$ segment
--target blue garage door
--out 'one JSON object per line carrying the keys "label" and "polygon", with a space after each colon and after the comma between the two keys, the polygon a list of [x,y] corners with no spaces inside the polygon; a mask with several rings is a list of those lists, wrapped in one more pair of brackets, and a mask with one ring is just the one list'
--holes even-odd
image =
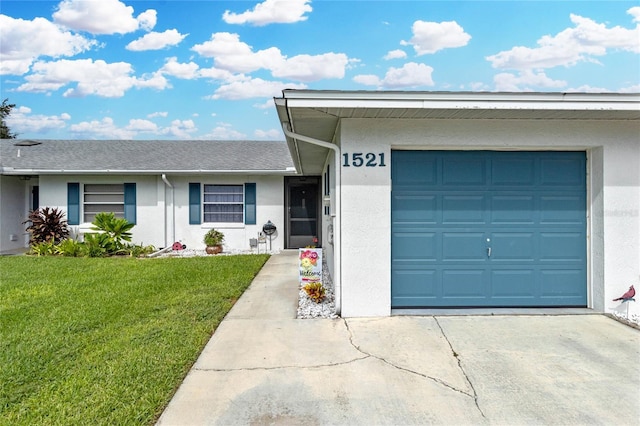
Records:
{"label": "blue garage door", "polygon": [[586,255],[586,156],[584,152],[412,151],[392,151],[392,307],[547,307],[560,306],[585,307],[587,302]]}

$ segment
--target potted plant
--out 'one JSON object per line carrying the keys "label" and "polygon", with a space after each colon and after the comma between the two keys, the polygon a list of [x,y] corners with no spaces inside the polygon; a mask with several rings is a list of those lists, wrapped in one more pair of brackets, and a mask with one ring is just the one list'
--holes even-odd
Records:
{"label": "potted plant", "polygon": [[223,249],[222,244],[224,241],[224,234],[216,229],[212,228],[204,235],[204,242],[206,246],[206,252],[209,254],[216,254],[221,253]]}

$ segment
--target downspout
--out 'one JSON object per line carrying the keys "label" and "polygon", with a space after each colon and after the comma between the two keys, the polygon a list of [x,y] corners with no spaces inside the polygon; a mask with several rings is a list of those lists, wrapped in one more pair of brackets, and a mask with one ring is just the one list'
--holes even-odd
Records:
{"label": "downspout", "polygon": [[[172,209],[171,222],[172,236],[171,243],[176,242],[175,229],[175,190],[172,184],[167,180],[166,174],[162,173],[161,177],[163,181],[171,190],[171,199]],[[167,221],[166,214],[166,202],[165,205],[165,247],[169,246],[166,236]]]}
{"label": "downspout", "polygon": [[283,132],[289,137],[298,141],[304,142],[330,149],[334,152],[334,168],[336,175],[336,180],[335,184],[336,190],[336,200],[334,222],[334,265],[335,267],[333,281],[334,281],[335,301],[336,314],[340,316],[342,302],[341,279],[341,185],[341,152],[339,147],[335,144],[292,132],[290,127],[290,123],[282,123]]}

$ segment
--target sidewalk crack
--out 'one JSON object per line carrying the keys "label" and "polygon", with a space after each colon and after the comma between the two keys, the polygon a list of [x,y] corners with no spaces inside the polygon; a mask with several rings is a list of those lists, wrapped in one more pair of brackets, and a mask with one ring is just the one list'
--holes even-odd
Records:
{"label": "sidewalk crack", "polygon": [[193,371],[216,372],[226,372],[249,371],[266,371],[286,369],[311,369],[346,365],[369,358],[369,356],[362,356],[345,361],[333,363],[310,365],[288,365],[268,367],[254,367],[232,368],[227,369],[209,368],[193,367]]}
{"label": "sidewalk crack", "polygon": [[465,378],[470,387],[472,391],[472,396],[475,404],[482,417],[487,418],[479,405],[478,399],[478,395],[473,384],[470,379],[463,367],[460,358],[460,354],[456,352],[452,345],[452,344],[445,332],[437,317],[433,316],[435,322],[438,326],[443,336],[450,348],[453,355],[456,359],[458,367],[461,372]]}
{"label": "sidewalk crack", "polygon": [[[399,370],[407,372],[435,382],[455,392],[460,393],[466,396],[476,399],[475,392],[474,389],[474,394],[470,394],[449,384],[442,380],[435,377],[430,376],[420,372],[416,371],[400,366],[396,365],[384,358],[367,352],[363,350],[353,342],[353,334],[346,319],[343,318],[346,327],[349,332],[351,345],[357,350],[363,354],[368,356],[379,360],[390,366]],[[472,390],[474,388],[471,386]],[[477,407],[477,400],[476,405]]]}

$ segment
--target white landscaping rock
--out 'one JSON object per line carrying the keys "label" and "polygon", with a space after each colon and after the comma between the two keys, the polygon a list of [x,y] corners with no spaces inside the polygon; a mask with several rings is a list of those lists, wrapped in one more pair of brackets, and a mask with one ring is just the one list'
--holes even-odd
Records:
{"label": "white landscaping rock", "polygon": [[323,257],[323,278],[322,283],[325,288],[325,297],[323,301],[319,303],[317,303],[308,297],[301,284],[299,286],[299,300],[297,312],[297,318],[301,319],[322,318],[338,318],[335,312],[335,301],[333,281],[332,281],[326,262]]}

